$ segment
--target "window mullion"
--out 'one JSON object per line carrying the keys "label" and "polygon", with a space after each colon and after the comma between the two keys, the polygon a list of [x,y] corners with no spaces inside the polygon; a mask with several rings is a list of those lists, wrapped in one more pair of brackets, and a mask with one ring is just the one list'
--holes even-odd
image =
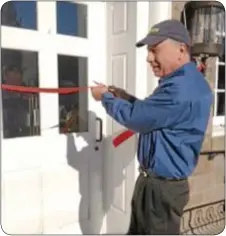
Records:
{"label": "window mullion", "polygon": [[41,33],[48,34],[46,35],[55,34],[56,30],[56,2],[54,1],[37,1],[37,13],[38,31]]}

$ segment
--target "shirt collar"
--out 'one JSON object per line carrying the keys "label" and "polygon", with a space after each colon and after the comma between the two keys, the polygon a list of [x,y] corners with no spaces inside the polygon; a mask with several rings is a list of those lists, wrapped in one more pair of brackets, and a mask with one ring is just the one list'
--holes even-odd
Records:
{"label": "shirt collar", "polygon": [[196,69],[195,63],[192,61],[191,61],[187,63],[177,69],[171,73],[165,76],[160,78],[159,80],[159,84],[163,83],[165,81],[173,77],[181,75],[184,75],[187,69],[192,69],[190,68],[195,67]]}

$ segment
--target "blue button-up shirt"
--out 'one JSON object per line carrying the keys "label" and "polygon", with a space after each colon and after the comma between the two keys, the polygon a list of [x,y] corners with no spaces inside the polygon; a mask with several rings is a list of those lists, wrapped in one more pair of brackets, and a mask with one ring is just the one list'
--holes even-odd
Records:
{"label": "blue button-up shirt", "polygon": [[102,103],[105,108],[107,113],[116,121],[127,128],[139,133],[138,151],[138,160],[141,166],[153,172],[157,175],[164,177],[171,177],[182,178],[191,175],[196,165],[204,138],[209,118],[211,107],[213,100],[213,95],[208,83],[203,76],[197,69],[194,63],[192,62],[186,64],[171,74],[159,80],[159,85],[155,90],[152,95],[143,100],[136,99],[134,102],[131,102],[115,97],[110,93],[103,94]]}

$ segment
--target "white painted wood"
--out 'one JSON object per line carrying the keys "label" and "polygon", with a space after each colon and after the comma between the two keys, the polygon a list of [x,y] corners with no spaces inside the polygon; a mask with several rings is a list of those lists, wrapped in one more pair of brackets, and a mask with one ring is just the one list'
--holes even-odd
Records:
{"label": "white painted wood", "polygon": [[221,92],[225,93],[225,89],[218,89],[218,79],[219,69],[219,65],[221,66],[225,66],[225,63],[223,62],[219,62],[219,58],[217,56],[216,60],[216,64],[215,79],[215,83],[214,94],[215,98],[214,103],[214,113],[213,122],[213,126],[216,126],[213,129],[213,133],[215,129],[216,131],[220,126],[224,126],[225,124],[225,116],[219,116],[215,115],[217,114],[217,106],[218,102],[217,99],[218,101],[217,95],[220,91]]}
{"label": "white painted wood", "polygon": [[[7,196],[2,213],[5,217],[3,228],[7,229],[9,233],[24,233],[33,234],[67,232],[78,234],[83,233],[99,233],[103,224],[102,173],[102,149],[101,144],[98,151],[94,150],[96,134],[96,116],[100,117],[104,120],[106,116],[100,103],[95,102],[91,97],[90,91],[87,91],[88,95],[89,123],[89,128],[88,132],[66,135],[59,135],[58,128],[52,129],[47,129],[58,124],[58,96],[54,94],[40,94],[40,114],[42,136],[2,140],[2,146],[1,150],[3,175],[6,179],[10,171],[14,176],[7,183],[7,189],[2,192]],[[38,31],[28,30],[2,26],[1,30],[2,42],[2,48],[36,51],[39,57],[39,79],[40,87],[58,88],[57,54],[88,57],[88,85],[91,85],[93,80],[97,80],[106,84],[106,51],[105,2],[81,2],[88,5],[88,39],[60,35],[56,35],[56,2],[38,2]],[[20,181],[24,182],[23,191],[32,198],[37,193],[36,197],[29,206],[29,210],[22,214],[23,209],[18,205],[18,211],[16,216],[12,206],[12,195],[18,196],[18,189],[13,187]],[[39,169],[40,185],[32,181],[34,169]],[[29,171],[24,178],[25,169]],[[28,218],[32,219],[27,227]],[[95,29],[98,24],[98,33]],[[36,192],[32,194],[34,187]],[[83,76],[80,71],[79,76]],[[16,37],[16,40],[10,40]]]}
{"label": "white painted wood", "polygon": [[[145,47],[141,47],[136,49],[136,89],[135,93],[138,98],[143,99],[148,96],[150,92],[147,85],[150,83],[150,79],[148,76],[148,71],[150,70],[150,66],[148,65],[146,60],[147,56],[147,48]],[[147,33],[149,28],[149,2],[137,2],[137,18],[136,25],[137,33],[136,37],[137,42],[143,38]],[[136,178],[138,177],[139,173],[138,169],[139,165],[138,161],[136,161],[135,166],[135,174]],[[135,158],[137,159],[137,155]]]}
{"label": "white painted wood", "polygon": [[[104,180],[106,223],[106,232],[109,234],[124,234],[128,228],[130,217],[130,202],[133,190],[135,179],[135,136],[128,141],[116,148],[111,146],[111,140],[109,142],[104,162]],[[108,64],[108,83],[125,89],[130,93],[135,94],[136,65],[136,50],[135,46],[136,40],[136,2],[113,2],[111,3],[107,3],[107,34],[108,42],[107,46]],[[109,117],[107,131],[109,136],[113,138],[117,136],[124,128]]]}
{"label": "white painted wood", "polygon": [[[150,1],[149,4],[149,29],[154,25],[164,20],[171,19],[172,15],[172,2],[170,1]],[[158,85],[158,79],[153,73],[150,69],[148,72],[148,91],[150,95]]]}
{"label": "white painted wood", "polygon": [[39,169],[31,169],[33,170],[24,171],[19,173],[17,172],[11,172],[2,174],[2,193],[1,197],[2,209],[2,228],[4,232],[10,235],[13,234],[18,234],[19,231],[21,235],[28,233],[31,234],[35,234],[38,232],[42,232],[41,215],[42,217],[42,192],[40,191],[41,187],[41,174]]}

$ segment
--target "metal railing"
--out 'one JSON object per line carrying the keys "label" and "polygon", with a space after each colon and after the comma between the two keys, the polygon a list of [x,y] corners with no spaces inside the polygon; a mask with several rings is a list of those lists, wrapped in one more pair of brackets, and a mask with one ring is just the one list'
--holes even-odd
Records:
{"label": "metal railing", "polygon": [[210,151],[206,151],[200,152],[200,154],[201,156],[206,155],[208,159],[209,160],[213,160],[217,155],[221,155],[221,154],[225,155],[225,150],[214,150]]}
{"label": "metal railing", "polygon": [[185,210],[181,222],[181,234],[211,234],[215,235],[220,233],[221,232],[222,232],[225,227],[225,200],[219,200],[221,201],[211,202],[213,203],[206,204],[188,209]]}

